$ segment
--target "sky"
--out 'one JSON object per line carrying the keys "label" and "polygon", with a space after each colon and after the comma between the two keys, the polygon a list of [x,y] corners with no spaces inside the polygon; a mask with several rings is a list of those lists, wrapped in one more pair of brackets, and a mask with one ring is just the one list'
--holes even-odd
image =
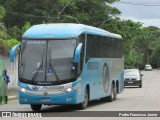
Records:
{"label": "sky", "polygon": [[130,19],[136,22],[140,22],[143,23],[143,26],[155,26],[160,28],[160,0],[120,0],[119,2],[112,4],[112,6],[118,8],[121,12],[120,18],[125,19]]}

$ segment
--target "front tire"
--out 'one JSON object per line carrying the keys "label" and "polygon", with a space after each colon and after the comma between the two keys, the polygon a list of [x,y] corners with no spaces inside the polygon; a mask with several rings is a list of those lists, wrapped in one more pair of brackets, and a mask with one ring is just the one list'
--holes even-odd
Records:
{"label": "front tire", "polygon": [[142,88],[142,80],[140,84],[139,87],[140,88]]}
{"label": "front tire", "polygon": [[86,109],[88,105],[89,99],[89,94],[87,88],[85,91],[84,97],[84,101],[83,102],[79,104],[79,108],[82,109]]}
{"label": "front tire", "polygon": [[142,85],[139,85],[139,88],[142,88]]}
{"label": "front tire", "polygon": [[37,111],[41,110],[42,105],[39,105],[31,104],[31,108],[33,111]]}

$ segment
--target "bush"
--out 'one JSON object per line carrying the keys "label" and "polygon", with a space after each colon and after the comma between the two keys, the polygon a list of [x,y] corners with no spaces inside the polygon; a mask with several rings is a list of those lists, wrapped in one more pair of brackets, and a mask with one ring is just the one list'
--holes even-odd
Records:
{"label": "bush", "polygon": [[6,40],[0,39],[0,54],[4,55],[8,55],[12,47],[20,43],[18,42],[20,41],[15,40],[17,39]]}

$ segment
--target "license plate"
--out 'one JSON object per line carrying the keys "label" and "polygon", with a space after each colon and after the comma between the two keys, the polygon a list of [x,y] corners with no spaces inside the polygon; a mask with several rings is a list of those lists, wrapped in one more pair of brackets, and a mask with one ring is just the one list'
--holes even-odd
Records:
{"label": "license plate", "polygon": [[41,99],[41,102],[50,102],[52,100],[50,99]]}
{"label": "license plate", "polygon": [[130,83],[134,83],[132,82],[127,82]]}

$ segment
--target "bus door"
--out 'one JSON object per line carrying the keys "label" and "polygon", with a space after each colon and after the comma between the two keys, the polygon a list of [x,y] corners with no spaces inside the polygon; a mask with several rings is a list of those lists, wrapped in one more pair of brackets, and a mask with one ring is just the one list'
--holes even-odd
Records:
{"label": "bus door", "polygon": [[88,80],[90,81],[91,89],[91,94],[93,94],[93,100],[95,98],[99,98],[99,93],[98,95],[99,91],[99,81],[98,77],[99,79],[97,70],[98,68],[98,62],[93,61],[95,60],[89,59],[91,60],[88,60],[87,64],[87,68]]}

